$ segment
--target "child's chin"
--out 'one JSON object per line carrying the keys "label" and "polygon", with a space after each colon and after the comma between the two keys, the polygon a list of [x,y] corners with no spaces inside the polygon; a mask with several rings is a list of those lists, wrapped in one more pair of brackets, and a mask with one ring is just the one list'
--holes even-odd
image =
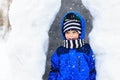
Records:
{"label": "child's chin", "polygon": [[71,39],[67,39],[70,40],[79,40],[77,38],[73,38]]}

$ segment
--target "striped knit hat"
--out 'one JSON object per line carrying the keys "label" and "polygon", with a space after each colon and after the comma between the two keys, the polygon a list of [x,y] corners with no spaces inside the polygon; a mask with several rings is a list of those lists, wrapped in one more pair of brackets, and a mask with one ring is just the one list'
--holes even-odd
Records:
{"label": "striped knit hat", "polygon": [[81,34],[81,26],[82,28],[81,24],[80,19],[77,15],[73,13],[70,13],[66,15],[63,22],[63,25],[62,30],[64,34],[66,31],[72,30],[76,30],[80,33],[78,34]]}

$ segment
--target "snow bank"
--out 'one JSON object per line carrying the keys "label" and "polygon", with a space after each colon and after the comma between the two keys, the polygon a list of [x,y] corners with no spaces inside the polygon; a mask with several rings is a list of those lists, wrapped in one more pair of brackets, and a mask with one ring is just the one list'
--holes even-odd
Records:
{"label": "snow bank", "polygon": [[[10,8],[9,16],[12,29],[11,30],[5,41],[3,40],[1,41],[0,46],[1,50],[0,51],[0,57],[2,57],[0,63],[0,80],[42,80],[42,75],[43,75],[45,70],[46,56],[45,54],[47,50],[48,46],[48,31],[56,15],[59,10],[61,4],[61,0],[20,0],[13,0],[11,5]],[[3,46],[1,45],[2,43],[3,45]]]}
{"label": "snow bank", "polygon": [[120,43],[120,35],[119,37],[120,31],[120,21],[119,23],[120,17],[120,12],[118,11],[120,8],[120,1],[118,0],[86,0],[82,0],[83,4],[89,9],[94,19],[93,20],[93,28],[92,33],[91,31],[89,38],[90,36],[90,42],[94,51],[96,55],[96,60],[97,76],[97,80],[119,80],[120,78],[119,73],[120,75],[120,68],[119,70],[120,65],[119,60],[120,62],[120,51],[119,47]]}

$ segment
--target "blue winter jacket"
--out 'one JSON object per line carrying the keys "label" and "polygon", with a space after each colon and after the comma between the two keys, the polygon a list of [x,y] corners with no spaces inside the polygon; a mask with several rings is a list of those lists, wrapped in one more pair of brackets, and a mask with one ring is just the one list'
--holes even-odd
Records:
{"label": "blue winter jacket", "polygon": [[[96,75],[95,64],[94,55],[92,50],[89,44],[85,44],[85,45],[77,49],[68,49],[62,46],[61,46],[58,48],[57,49],[54,53],[51,58],[51,71],[50,71],[48,80],[96,80]],[[84,37],[85,33],[84,35],[85,24],[84,20],[78,13],[74,12],[73,13],[77,14],[80,18],[82,22],[82,31],[81,38],[84,39]],[[63,39],[65,39],[64,37],[63,35]]]}

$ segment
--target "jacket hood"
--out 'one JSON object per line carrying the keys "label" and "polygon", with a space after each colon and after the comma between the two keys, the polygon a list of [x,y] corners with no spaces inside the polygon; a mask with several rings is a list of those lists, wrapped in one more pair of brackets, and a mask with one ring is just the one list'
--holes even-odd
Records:
{"label": "jacket hood", "polygon": [[60,27],[62,33],[62,37],[64,41],[65,39],[66,41],[63,29],[66,17],[67,16],[70,14],[74,14],[77,18],[77,20],[78,18],[80,22],[79,23],[81,26],[81,33],[79,37],[80,39],[84,39],[85,37],[85,20],[84,19],[79,13],[75,12],[67,12],[63,17],[61,22]]}

